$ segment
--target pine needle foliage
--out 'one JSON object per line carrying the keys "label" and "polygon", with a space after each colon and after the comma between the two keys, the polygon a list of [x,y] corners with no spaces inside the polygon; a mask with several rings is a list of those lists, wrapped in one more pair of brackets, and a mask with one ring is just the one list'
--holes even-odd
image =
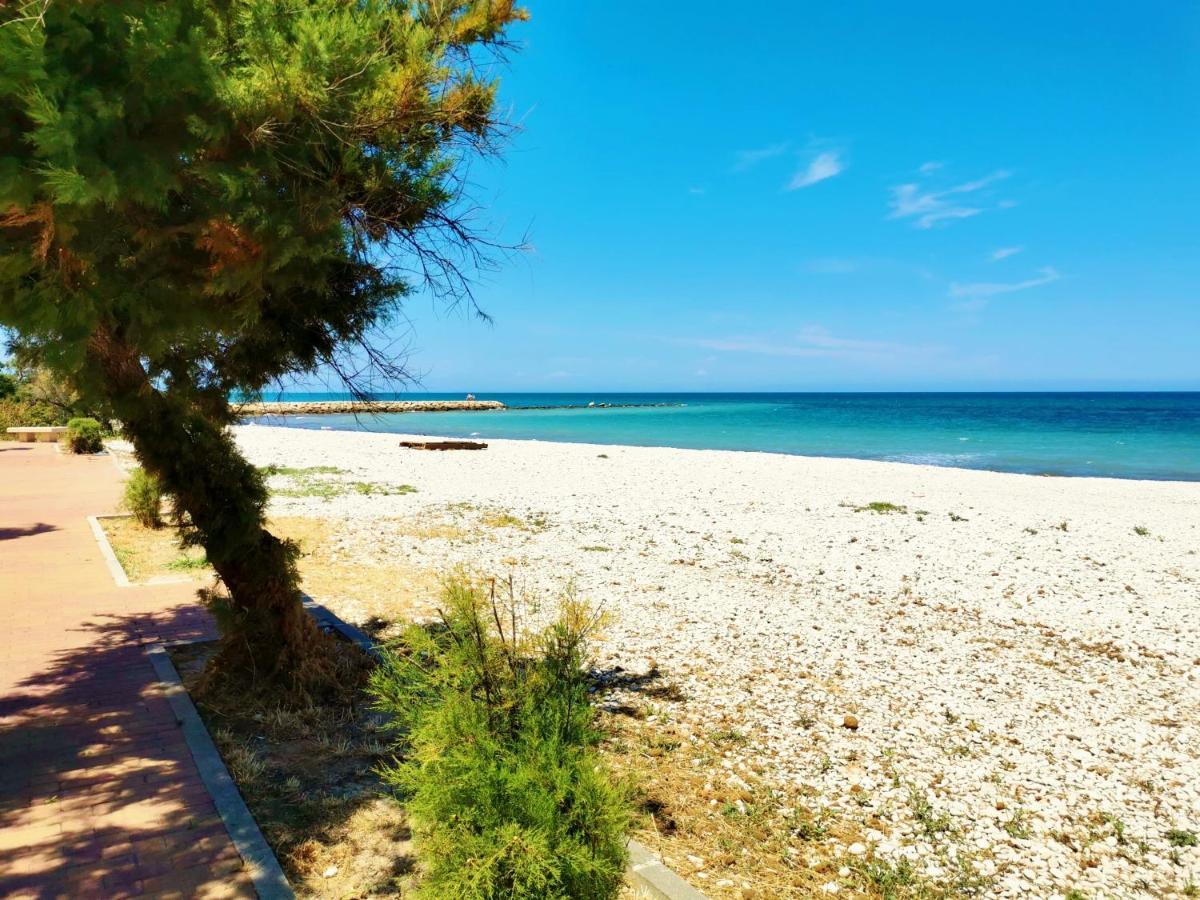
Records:
{"label": "pine needle foliage", "polygon": [[504,128],[495,115],[494,61],[507,45],[506,30],[526,14],[508,0],[13,0],[0,4],[0,327],[13,333],[16,360],[48,367],[83,398],[119,419],[141,462],[178,504],[186,542],[203,545],[226,590],[230,629],[210,672],[288,691],[300,702],[336,685],[337,669],[325,662],[333,650],[302,610],[293,549],[264,530],[265,485],[224,429],[236,418],[229,397],[252,396],[290,373],[333,370],[357,393],[367,389],[371,372],[392,384],[406,374],[385,337],[404,300],[423,284],[438,287],[450,300],[470,298],[466,279],[481,251],[464,205],[465,162],[494,150]]}
{"label": "pine needle foliage", "polygon": [[403,760],[383,772],[416,825],[423,864],[422,897],[467,899],[532,898],[603,900],[617,896],[623,881],[630,816],[627,792],[610,778],[596,755],[595,711],[588,697],[587,640],[599,621],[573,594],[564,597],[557,620],[543,630],[524,628],[510,582],[501,603],[495,586],[459,576],[445,582],[440,627],[411,627],[372,675],[371,688],[377,708],[390,714],[400,736],[396,748]]}

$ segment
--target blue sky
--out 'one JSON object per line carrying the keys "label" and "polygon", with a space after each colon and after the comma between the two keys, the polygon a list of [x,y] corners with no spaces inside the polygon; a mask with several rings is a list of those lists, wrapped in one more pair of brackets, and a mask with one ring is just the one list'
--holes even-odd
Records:
{"label": "blue sky", "polygon": [[519,127],[499,164],[474,165],[475,193],[496,236],[533,245],[478,283],[478,299],[495,320],[489,325],[441,309],[428,297],[410,301],[412,363],[429,391],[1200,388],[1200,6],[1186,2],[834,4],[533,3],[502,81],[503,104]]}

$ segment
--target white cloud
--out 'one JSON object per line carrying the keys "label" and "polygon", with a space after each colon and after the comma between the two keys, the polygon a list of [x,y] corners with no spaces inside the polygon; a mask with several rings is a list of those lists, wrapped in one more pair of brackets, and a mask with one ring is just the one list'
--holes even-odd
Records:
{"label": "white cloud", "polygon": [[688,189],[688,193],[692,195],[703,195],[706,193],[706,189],[702,187],[694,186]]}
{"label": "white cloud", "polygon": [[928,348],[918,348],[890,342],[838,337],[821,326],[807,326],[788,339],[746,335],[713,338],[675,338],[674,342],[725,353],[743,353],[757,355],[808,358],[865,359],[870,358],[877,359],[928,352]]}
{"label": "white cloud", "polygon": [[928,175],[943,167],[944,163],[937,161],[927,161],[920,166],[918,170],[921,175]]}
{"label": "white cloud", "polygon": [[734,166],[734,171],[745,171],[767,160],[781,155],[789,149],[789,142],[781,142],[761,148],[741,151],[738,152]]}
{"label": "white cloud", "polygon": [[993,262],[1002,260],[1020,253],[1024,250],[1024,246],[1014,246],[1010,247],[1005,247],[996,249],[990,254],[990,258]]}
{"label": "white cloud", "polygon": [[911,218],[916,228],[927,229],[942,221],[972,217],[985,211],[982,207],[961,202],[959,197],[977,192],[997,181],[1007,178],[1010,173],[1004,170],[999,170],[982,178],[967,182],[939,191],[925,190],[913,182],[892,187],[891,212],[888,217],[894,219]]}
{"label": "white cloud", "polygon": [[787,190],[794,190],[807,187],[840,174],[846,167],[837,152],[828,151],[820,153],[810,161],[806,167],[797,172],[787,186]]}
{"label": "white cloud", "polygon": [[985,308],[991,297],[1030,289],[1053,283],[1061,278],[1060,273],[1052,267],[1044,267],[1038,271],[1037,277],[1018,282],[1007,283],[989,282],[963,283],[951,283],[948,294],[954,298],[964,299],[957,307],[967,311],[979,311]]}

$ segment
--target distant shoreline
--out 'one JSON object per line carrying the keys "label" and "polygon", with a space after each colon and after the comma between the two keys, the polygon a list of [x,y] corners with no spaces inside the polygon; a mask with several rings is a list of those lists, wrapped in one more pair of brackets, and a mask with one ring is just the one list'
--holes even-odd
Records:
{"label": "distant shoreline", "polygon": [[432,401],[289,401],[244,403],[237,407],[240,417],[250,417],[274,415],[328,415],[457,411],[490,411],[506,409],[504,402],[491,400],[436,400]]}

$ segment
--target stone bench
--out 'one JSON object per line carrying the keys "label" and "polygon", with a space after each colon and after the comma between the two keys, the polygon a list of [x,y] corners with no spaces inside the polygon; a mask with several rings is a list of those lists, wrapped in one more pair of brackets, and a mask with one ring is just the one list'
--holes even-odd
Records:
{"label": "stone bench", "polygon": [[57,442],[67,431],[66,426],[19,426],[6,428],[7,433],[16,435],[19,442]]}

